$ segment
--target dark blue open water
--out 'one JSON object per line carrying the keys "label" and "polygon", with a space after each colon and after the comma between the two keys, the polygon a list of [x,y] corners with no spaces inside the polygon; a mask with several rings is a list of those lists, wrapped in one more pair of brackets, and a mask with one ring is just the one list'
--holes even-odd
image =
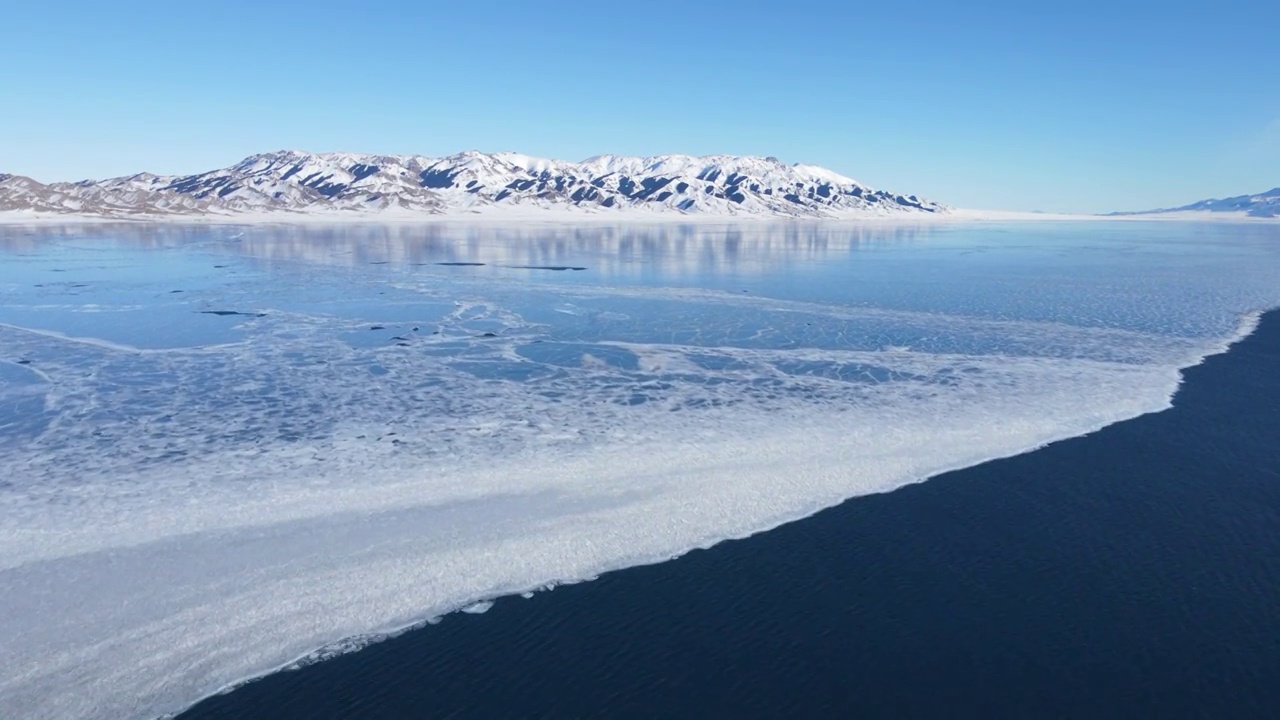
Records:
{"label": "dark blue open water", "polygon": [[1280,718],[1280,317],[1272,312],[1250,338],[1188,371],[1173,408],[1021,455],[953,473],[885,495],[862,497],[767,533],[688,554],[671,562],[610,573],[595,581],[522,598],[502,599],[485,615],[450,615],[442,623],[301,670],[275,674],[199,704],[183,720],[246,718],[766,717]]}

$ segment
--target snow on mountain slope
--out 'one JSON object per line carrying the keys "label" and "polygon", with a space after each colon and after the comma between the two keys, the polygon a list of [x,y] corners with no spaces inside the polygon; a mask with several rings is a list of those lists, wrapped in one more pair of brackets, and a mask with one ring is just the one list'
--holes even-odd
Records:
{"label": "snow on mountain slope", "polygon": [[375,213],[394,209],[427,215],[465,214],[500,207],[559,208],[598,213],[635,209],[659,213],[779,217],[845,217],[947,211],[944,206],[918,198],[872,189],[838,173],[814,165],[787,165],[775,158],[669,155],[641,158],[603,154],[578,163],[537,158],[515,153],[464,152],[444,158],[282,151],[251,156],[230,167],[189,176],[159,176],[146,173],[109,180],[43,184],[22,176],[0,175],[0,210],[124,217],[167,215],[352,212]]}
{"label": "snow on mountain slope", "polygon": [[1191,214],[1210,213],[1221,213],[1260,218],[1280,218],[1280,186],[1260,194],[1239,196],[1221,199],[1208,199],[1180,207],[1134,212],[1111,213],[1118,216]]}

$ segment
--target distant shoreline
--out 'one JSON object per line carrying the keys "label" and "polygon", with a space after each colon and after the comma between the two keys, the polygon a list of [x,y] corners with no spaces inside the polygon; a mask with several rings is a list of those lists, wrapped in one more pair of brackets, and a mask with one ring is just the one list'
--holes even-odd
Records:
{"label": "distant shoreline", "polygon": [[1211,212],[1096,215],[1010,211],[954,210],[943,213],[919,212],[820,218],[783,216],[690,214],[646,212],[594,212],[554,210],[516,210],[497,209],[487,212],[462,214],[384,213],[248,213],[236,215],[193,215],[181,214],[122,216],[85,215],[20,211],[0,211],[0,226],[97,225],[127,224],[186,225],[337,225],[490,224],[533,223],[552,225],[663,224],[730,225],[745,224],[908,225],[993,222],[1190,222],[1271,223],[1280,222],[1280,218],[1253,217],[1243,213],[1215,213]]}

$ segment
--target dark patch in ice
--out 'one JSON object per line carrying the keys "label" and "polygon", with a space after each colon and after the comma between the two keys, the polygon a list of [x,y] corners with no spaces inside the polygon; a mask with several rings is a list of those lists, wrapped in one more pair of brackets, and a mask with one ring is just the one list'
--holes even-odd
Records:
{"label": "dark patch in ice", "polygon": [[587,269],[586,267],[572,266],[507,266],[513,269],[547,270],[552,271],[564,271],[568,270],[577,271],[583,271]]}
{"label": "dark patch in ice", "polygon": [[237,311],[223,310],[208,310],[204,311],[197,311],[201,314],[208,314],[222,316],[237,316],[260,317],[265,317],[266,313],[253,313]]}
{"label": "dark patch in ice", "polygon": [[444,266],[473,267],[484,266],[486,263],[478,262],[437,262],[433,265]]}
{"label": "dark patch in ice", "polygon": [[385,329],[385,326],[379,325],[374,325],[370,327],[370,330],[381,330]]}

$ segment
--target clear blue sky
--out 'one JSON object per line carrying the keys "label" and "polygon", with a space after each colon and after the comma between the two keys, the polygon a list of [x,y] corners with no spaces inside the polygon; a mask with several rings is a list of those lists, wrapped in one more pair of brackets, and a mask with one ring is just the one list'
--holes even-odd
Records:
{"label": "clear blue sky", "polygon": [[1280,43],[1274,0],[1267,2],[895,2],[461,2],[241,2],[25,2],[0,0],[0,169],[47,181],[118,175],[139,171],[190,172],[222,167],[252,153],[283,148],[447,155],[463,149],[510,150],[571,160],[596,154],[723,153],[769,155],[827,166],[868,183],[968,207],[1086,211],[1148,208],[1280,186]]}

